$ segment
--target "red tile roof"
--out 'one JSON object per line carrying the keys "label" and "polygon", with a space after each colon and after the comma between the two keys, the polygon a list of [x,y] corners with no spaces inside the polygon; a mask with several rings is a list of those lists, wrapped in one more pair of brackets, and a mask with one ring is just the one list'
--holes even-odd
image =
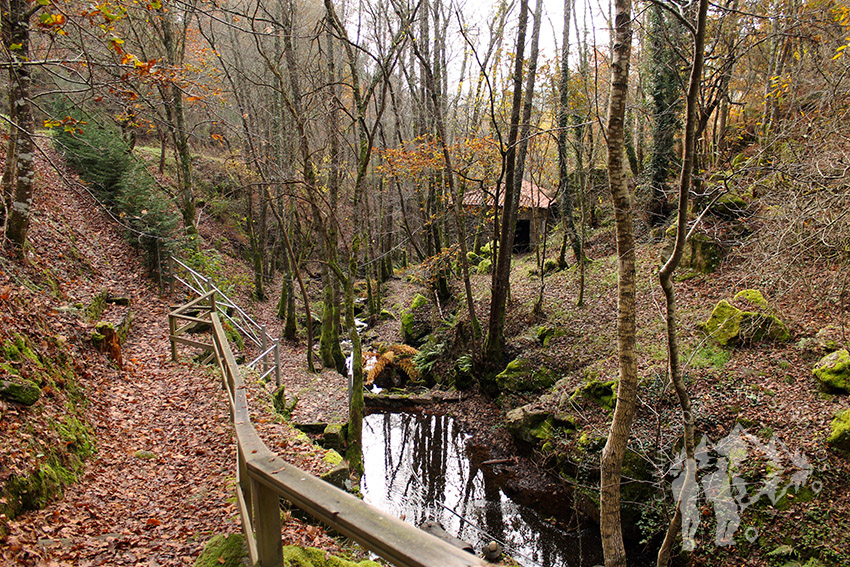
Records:
{"label": "red tile roof", "polygon": [[[554,204],[555,199],[549,196],[545,190],[527,180],[523,180],[519,203],[520,207],[529,208],[538,208],[547,209]],[[480,206],[484,205],[493,206],[494,196],[492,192],[483,192],[479,190],[471,190],[464,193],[463,204],[466,206]],[[501,208],[504,204],[504,192],[503,188],[499,195],[499,205]]]}

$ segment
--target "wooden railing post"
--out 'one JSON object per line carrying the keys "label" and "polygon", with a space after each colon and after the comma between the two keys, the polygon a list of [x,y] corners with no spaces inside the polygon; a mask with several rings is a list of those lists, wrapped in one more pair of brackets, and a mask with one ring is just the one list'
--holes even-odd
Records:
{"label": "wooden railing post", "polygon": [[171,255],[169,253],[167,262],[168,266],[169,278],[170,282],[169,283],[170,294],[174,295],[176,278],[175,275],[175,264]]}
{"label": "wooden railing post", "polygon": [[281,383],[280,370],[280,340],[275,338],[274,358],[275,370],[275,379],[276,387],[280,387]]}
{"label": "wooden railing post", "polygon": [[[266,332],[266,328],[265,324],[260,326],[261,342],[262,342],[261,347],[263,353],[265,353],[268,348],[268,338]],[[263,374],[267,373],[268,367],[267,358],[268,354],[264,354],[262,359],[263,369]]]}
{"label": "wooden railing post", "polygon": [[174,339],[175,333],[176,335],[177,323],[176,318],[169,314],[169,324],[170,336],[169,336],[171,347],[171,357],[173,362],[177,362],[177,345]]}
{"label": "wooden railing post", "polygon": [[254,527],[256,538],[259,563],[263,567],[283,567],[282,547],[281,536],[280,498],[277,492],[257,481],[252,479],[251,483],[252,489],[252,497],[254,509]]}

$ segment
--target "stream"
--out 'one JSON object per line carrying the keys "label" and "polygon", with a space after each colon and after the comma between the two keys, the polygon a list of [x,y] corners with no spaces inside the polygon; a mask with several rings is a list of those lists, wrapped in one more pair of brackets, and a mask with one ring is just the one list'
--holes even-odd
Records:
{"label": "stream", "polygon": [[409,413],[374,413],[365,417],[363,429],[363,454],[365,473],[360,487],[366,501],[417,526],[428,520],[436,520],[449,533],[471,544],[479,552],[485,544],[493,540],[500,542],[508,555],[525,567],[588,567],[603,563],[598,537],[593,530],[569,533],[551,524],[538,512],[513,500],[505,494],[492,466],[476,467],[467,456],[472,449],[469,436],[450,416]]}

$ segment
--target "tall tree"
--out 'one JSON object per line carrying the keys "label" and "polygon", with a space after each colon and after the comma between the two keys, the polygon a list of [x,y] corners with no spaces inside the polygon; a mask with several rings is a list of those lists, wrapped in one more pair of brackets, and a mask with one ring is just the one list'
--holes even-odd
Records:
{"label": "tall tree", "polygon": [[668,357],[668,374],[678,396],[681,408],[684,432],[684,444],[686,456],[685,479],[677,498],[677,506],[657,558],[657,567],[668,567],[673,545],[682,524],[682,500],[689,498],[696,485],[696,470],[693,410],[680,365],[675,291],[672,276],[681,259],[687,237],[689,198],[699,120],[698,108],[700,87],[703,71],[708,0],[700,0],[696,28],[685,22],[693,34],[693,58],[686,99],[686,115],[684,148],[679,178],[677,234],[673,252],[659,272],[659,280],[665,296]]}
{"label": "tall tree", "polygon": [[602,455],[600,479],[600,526],[606,567],[625,567],[626,555],[623,541],[620,511],[620,496],[621,472],[636,406],[637,391],[636,328],[635,282],[636,274],[636,260],[632,200],[625,170],[625,139],[624,124],[631,50],[631,0],[614,0],[614,30],[612,51],[610,91],[606,133],[608,175],[616,222],[618,265],[618,305],[617,346],[619,366],[619,382],[613,419]]}

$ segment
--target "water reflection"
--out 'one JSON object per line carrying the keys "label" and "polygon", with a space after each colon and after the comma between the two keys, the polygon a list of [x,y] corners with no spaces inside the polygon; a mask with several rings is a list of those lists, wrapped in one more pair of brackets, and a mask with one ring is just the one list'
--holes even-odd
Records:
{"label": "water reflection", "polygon": [[361,487],[366,501],[416,525],[428,520],[436,520],[451,534],[472,544],[477,551],[493,538],[508,545],[513,558],[526,567],[552,567],[594,565],[603,562],[596,545],[581,547],[582,542],[576,535],[567,533],[544,521],[534,510],[516,503],[504,494],[493,475],[473,465],[466,457],[466,447],[470,437],[459,428],[450,417],[400,413],[370,414],[364,421],[363,437],[365,473]]}

